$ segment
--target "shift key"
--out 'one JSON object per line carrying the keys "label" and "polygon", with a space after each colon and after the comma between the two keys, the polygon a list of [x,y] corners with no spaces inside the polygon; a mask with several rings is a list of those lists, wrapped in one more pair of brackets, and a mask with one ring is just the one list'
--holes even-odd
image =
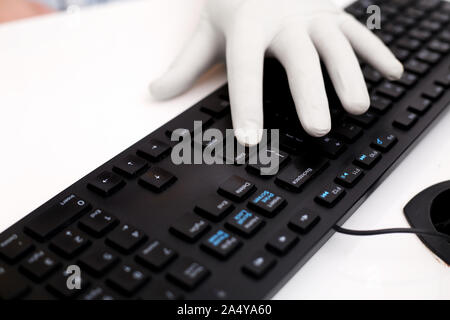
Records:
{"label": "shift key", "polygon": [[37,216],[25,227],[25,231],[41,241],[50,237],[62,229],[69,223],[81,215],[85,211],[89,209],[90,205],[84,200],[74,194],[70,194],[59,202]]}

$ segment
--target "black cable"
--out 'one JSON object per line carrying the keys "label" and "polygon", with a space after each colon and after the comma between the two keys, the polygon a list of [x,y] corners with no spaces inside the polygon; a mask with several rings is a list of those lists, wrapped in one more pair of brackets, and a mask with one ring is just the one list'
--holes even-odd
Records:
{"label": "black cable", "polygon": [[450,243],[450,236],[443,233],[422,229],[412,228],[390,228],[386,229],[368,230],[354,230],[343,228],[336,225],[332,228],[337,232],[344,234],[358,236],[369,236],[386,234],[399,233],[409,233],[418,235],[438,237],[445,239]]}

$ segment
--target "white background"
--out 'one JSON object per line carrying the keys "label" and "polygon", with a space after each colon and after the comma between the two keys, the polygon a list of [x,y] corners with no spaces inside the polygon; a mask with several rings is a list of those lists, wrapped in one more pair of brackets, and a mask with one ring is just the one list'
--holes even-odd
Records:
{"label": "white background", "polygon": [[[148,82],[163,72],[195,27],[202,0],[138,0],[84,9],[78,14],[63,14],[0,25],[0,231],[5,229],[62,190],[193,104],[225,81],[224,69],[219,67],[209,73],[190,91],[177,99],[163,103],[153,101],[147,90]],[[330,239],[275,297],[279,299],[327,298],[450,298],[450,268],[440,261],[413,235],[389,235],[376,237],[358,238],[337,234]],[[410,198],[427,186],[450,178],[450,115],[447,111],[427,136],[348,221],[344,227],[365,229],[408,226],[401,210]],[[349,1],[337,1],[342,5]]]}

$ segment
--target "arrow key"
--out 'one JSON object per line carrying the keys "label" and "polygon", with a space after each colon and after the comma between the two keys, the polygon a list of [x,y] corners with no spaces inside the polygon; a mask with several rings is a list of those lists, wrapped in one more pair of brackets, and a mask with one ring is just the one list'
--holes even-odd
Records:
{"label": "arrow key", "polygon": [[139,182],[141,184],[145,187],[155,192],[160,192],[166,188],[177,180],[177,178],[169,172],[161,168],[157,167],[151,167],[145,174],[140,177]]}
{"label": "arrow key", "polygon": [[105,171],[100,174],[88,184],[88,188],[103,196],[110,196],[122,187],[125,183],[120,176],[108,171]]}
{"label": "arrow key", "polygon": [[274,252],[279,255],[283,255],[287,253],[290,249],[296,245],[299,240],[295,233],[287,229],[283,229],[273,235],[269,242],[266,245],[268,249]]}
{"label": "arrow key", "polygon": [[130,253],[134,250],[147,239],[147,236],[140,230],[128,224],[122,224],[119,228],[115,229],[107,238],[106,243],[121,252],[126,254]]}
{"label": "arrow key", "polygon": [[128,155],[120,160],[114,167],[113,170],[118,173],[125,176],[125,177],[130,178],[135,177],[138,173],[146,168],[147,168],[147,162],[141,158],[137,156],[133,155]]}

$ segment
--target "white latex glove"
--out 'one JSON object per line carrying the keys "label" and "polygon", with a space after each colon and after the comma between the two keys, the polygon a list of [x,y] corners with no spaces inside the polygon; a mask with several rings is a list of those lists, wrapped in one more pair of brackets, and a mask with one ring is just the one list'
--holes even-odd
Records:
{"label": "white latex glove", "polygon": [[171,98],[187,90],[199,76],[213,65],[226,58],[232,117],[236,137],[241,144],[254,145],[260,141],[263,125],[262,89],[263,67],[263,60],[266,53],[275,56],[283,65],[288,75],[290,88],[302,126],[310,135],[318,137],[327,134],[331,128],[331,122],[326,94],[320,66],[319,55],[324,62],[343,107],[351,114],[362,114],[369,108],[370,100],[363,76],[355,52],[386,77],[391,80],[400,78],[403,72],[403,67],[386,46],[362,24],[328,0],[207,0],[198,28],[192,38],[166,73],[159,79],[152,83],[150,89],[153,96],[159,99]]}

